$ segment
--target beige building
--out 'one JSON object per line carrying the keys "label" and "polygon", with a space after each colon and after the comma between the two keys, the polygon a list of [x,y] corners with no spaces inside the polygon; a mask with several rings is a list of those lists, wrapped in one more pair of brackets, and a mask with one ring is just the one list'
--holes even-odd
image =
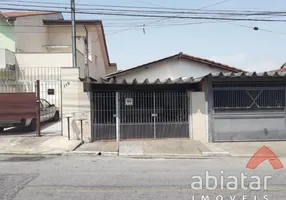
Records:
{"label": "beige building", "polygon": [[[72,48],[71,25],[71,20],[64,20],[61,13],[47,12],[10,12],[1,14],[6,17],[0,19],[6,21],[9,19],[10,26],[14,27],[9,32],[5,32],[14,43],[15,54],[16,58],[15,63],[21,68],[49,68],[72,67]],[[94,78],[104,76],[107,74],[117,71],[116,64],[110,62],[106,44],[102,22],[98,20],[76,20],[77,54],[77,67],[83,68],[85,63],[85,51],[84,38],[88,37],[88,61],[90,76]],[[12,47],[7,45],[4,41],[0,46],[0,49],[7,49]]]}
{"label": "beige building", "polygon": [[[62,122],[57,127],[62,134],[66,135],[66,124],[63,126],[66,116],[71,116],[70,122],[71,134],[79,134],[80,127],[79,125],[78,116],[85,116],[87,112],[86,108],[90,108],[90,99],[87,93],[83,93],[83,85],[79,78],[84,76],[84,69],[87,63],[90,78],[98,78],[117,71],[117,67],[115,63],[110,63],[102,21],[96,20],[77,20],[76,23],[76,69],[72,65],[73,58],[72,51],[71,21],[64,19],[62,14],[58,12],[10,12],[0,13],[0,79],[14,83],[0,83],[0,92],[35,92],[35,80],[40,80],[40,97],[57,106],[61,112]],[[84,123],[89,123],[90,118],[86,118]],[[85,127],[84,131],[90,133]],[[87,38],[87,43],[83,42]],[[88,140],[88,137],[84,139]]]}

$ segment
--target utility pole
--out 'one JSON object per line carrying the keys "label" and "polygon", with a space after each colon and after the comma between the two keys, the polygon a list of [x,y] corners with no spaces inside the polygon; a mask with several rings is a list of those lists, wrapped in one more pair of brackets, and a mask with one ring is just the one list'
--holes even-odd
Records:
{"label": "utility pole", "polygon": [[77,59],[76,52],[77,54],[76,49],[76,33],[75,16],[75,0],[71,0],[71,12],[72,28],[72,54],[73,60],[72,64],[73,62],[73,67],[77,67]]}

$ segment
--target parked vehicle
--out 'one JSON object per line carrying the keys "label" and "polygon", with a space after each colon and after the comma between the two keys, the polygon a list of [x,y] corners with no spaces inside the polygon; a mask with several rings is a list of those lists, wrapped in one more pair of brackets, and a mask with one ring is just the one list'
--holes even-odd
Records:
{"label": "parked vehicle", "polygon": [[[43,99],[41,99],[40,102],[41,109],[40,110],[40,120],[41,122],[52,121],[57,121],[60,119],[60,115],[59,110],[54,104],[50,104],[47,100]],[[20,120],[0,120],[0,132],[3,132],[5,128],[15,127],[19,127],[27,129],[29,131],[35,131],[36,129],[36,119],[34,118],[24,118]]]}

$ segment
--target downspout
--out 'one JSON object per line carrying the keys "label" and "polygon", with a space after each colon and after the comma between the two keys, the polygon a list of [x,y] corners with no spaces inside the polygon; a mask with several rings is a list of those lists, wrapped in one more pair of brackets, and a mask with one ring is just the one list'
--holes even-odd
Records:
{"label": "downspout", "polygon": [[84,78],[85,80],[89,80],[90,76],[89,78],[89,57],[88,59],[89,55],[88,42],[88,31],[85,25],[84,26],[84,27],[86,31],[86,36],[84,38],[84,43],[85,49],[84,53],[85,59],[84,74]]}

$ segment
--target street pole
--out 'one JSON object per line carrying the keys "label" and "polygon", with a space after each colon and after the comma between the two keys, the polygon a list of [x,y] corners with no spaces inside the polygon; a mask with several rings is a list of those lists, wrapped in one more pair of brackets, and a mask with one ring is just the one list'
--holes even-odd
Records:
{"label": "street pole", "polygon": [[75,16],[75,0],[71,0],[71,12],[72,28],[72,49],[73,63],[72,61],[73,67],[77,67],[76,47],[76,33]]}

